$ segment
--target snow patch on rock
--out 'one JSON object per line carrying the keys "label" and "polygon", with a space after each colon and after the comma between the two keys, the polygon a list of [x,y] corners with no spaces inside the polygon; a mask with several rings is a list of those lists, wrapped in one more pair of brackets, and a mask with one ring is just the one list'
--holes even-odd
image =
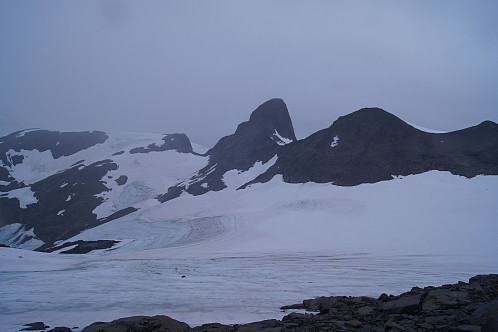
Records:
{"label": "snow patch on rock", "polygon": [[332,141],[330,146],[333,148],[337,146],[338,146],[339,142],[338,144],[339,140],[339,136],[337,135],[333,137],[333,141]]}
{"label": "snow patch on rock", "polygon": [[28,130],[24,130],[20,132],[16,135],[16,138],[19,138],[25,136],[26,133],[34,131],[36,131],[39,129],[26,129]]}
{"label": "snow patch on rock", "polygon": [[27,208],[28,205],[37,203],[38,199],[34,196],[34,192],[33,191],[32,192],[30,187],[25,187],[23,188],[15,189],[8,192],[8,198],[16,198],[19,200],[21,209],[22,208]]}
{"label": "snow patch on rock", "polygon": [[246,171],[242,171],[235,169],[231,170],[227,172],[223,175],[223,181],[227,187],[232,189],[236,189],[254,179],[261,174],[267,171],[269,167],[273,166],[278,158],[276,154],[275,156],[266,163],[260,161],[256,162],[253,166]]}
{"label": "snow patch on rock", "polygon": [[[280,135],[276,129],[275,128],[275,132],[273,134],[272,138],[277,144],[282,146],[290,143],[294,141],[293,140],[288,138],[286,138]],[[275,138],[276,135],[276,140]]]}
{"label": "snow patch on rock", "polygon": [[39,247],[45,243],[38,239],[34,233],[32,228],[28,230],[25,229],[25,225],[18,223],[13,223],[0,228],[0,243],[2,243],[10,246],[28,250],[33,250]]}

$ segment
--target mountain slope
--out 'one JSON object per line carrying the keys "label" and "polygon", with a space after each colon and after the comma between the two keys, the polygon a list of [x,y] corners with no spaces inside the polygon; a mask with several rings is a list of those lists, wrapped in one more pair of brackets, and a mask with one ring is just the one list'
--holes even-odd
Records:
{"label": "mountain slope", "polygon": [[[275,156],[279,148],[296,140],[292,122],[285,103],[280,99],[271,99],[261,105],[253,111],[248,121],[239,124],[234,134],[221,138],[216,145],[207,152],[209,163],[191,178],[168,189],[167,193],[159,196],[159,201],[164,202],[176,198],[183,192],[198,195],[211,191],[220,191],[228,186],[223,179],[225,174],[231,170],[236,170],[239,174],[246,172],[258,162],[265,165]],[[259,174],[254,174],[254,177],[247,180],[251,180]]]}
{"label": "mountain slope", "polygon": [[284,181],[292,183],[316,182],[320,183],[331,182],[335,184],[349,186],[392,179],[392,176],[418,174],[432,170],[449,171],[456,175],[462,175],[470,178],[480,174],[498,174],[498,125],[490,121],[486,121],[477,126],[449,133],[427,133],[415,128],[393,115],[379,108],[365,108],[336,120],[329,128],[321,130],[307,138],[285,146],[278,153],[278,160],[270,169],[252,182],[265,182],[277,174],[283,174]]}
{"label": "mountain slope", "polygon": [[108,134],[100,132],[63,133],[38,130],[23,132],[18,132],[0,139],[1,162],[0,171],[2,178],[0,185],[0,237],[3,243],[25,248],[33,248],[50,246],[58,241],[67,239],[85,230],[131,213],[140,208],[140,204],[159,204],[154,198],[165,188],[172,185],[204,165],[206,158],[196,155],[187,136],[183,134],[157,135],[143,134]]}
{"label": "mountain slope", "polygon": [[470,178],[480,174],[498,174],[498,125],[488,120],[474,127],[448,133],[429,133],[417,129],[391,114],[379,108],[366,108],[339,118],[328,128],[319,131],[302,140],[296,140],[291,119],[285,103],[280,99],[271,99],[253,111],[248,121],[241,123],[233,134],[224,137],[204,154],[197,153],[185,134],[156,135],[150,134],[111,134],[99,132],[65,133],[36,130],[22,131],[0,138],[0,243],[31,249],[50,246],[59,241],[68,239],[83,231],[142,209],[146,209],[179,197],[183,194],[196,196],[225,189],[242,189],[259,182],[267,182],[279,174],[286,183],[330,183],[343,186],[351,186],[388,180],[394,177],[422,173],[432,170],[447,171]]}

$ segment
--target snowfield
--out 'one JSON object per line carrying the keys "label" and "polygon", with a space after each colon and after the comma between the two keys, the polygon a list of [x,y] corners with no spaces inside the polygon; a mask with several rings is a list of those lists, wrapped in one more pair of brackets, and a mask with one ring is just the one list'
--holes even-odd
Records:
{"label": "snowfield", "polygon": [[228,189],[199,196],[184,195],[162,204],[144,200],[139,211],[82,233],[70,240],[118,239],[124,241],[115,248],[83,255],[46,254],[18,249],[0,248],[0,320],[6,331],[18,331],[26,322],[42,321],[51,326],[84,327],[95,321],[108,321],[126,316],[164,314],[194,326],[209,322],[240,323],[282,317],[279,307],[318,296],[343,295],[364,295],[377,297],[382,293],[395,294],[409,290],[413,286],[440,285],[465,280],[476,274],[498,273],[498,225],[497,218],[498,176],[480,176],[470,179],[435,171],[403,178],[393,175],[393,180],[350,187],[341,187],[328,184],[286,184],[278,176],[268,183],[252,185],[243,190]]}

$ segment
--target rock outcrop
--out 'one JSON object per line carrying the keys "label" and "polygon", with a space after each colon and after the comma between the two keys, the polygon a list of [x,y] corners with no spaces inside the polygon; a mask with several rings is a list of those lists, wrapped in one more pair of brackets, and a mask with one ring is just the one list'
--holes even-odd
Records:
{"label": "rock outcrop", "polygon": [[146,332],[161,331],[167,331],[184,332],[192,330],[187,324],[178,321],[166,316],[155,316],[151,317],[141,316],[133,316],[135,317],[122,318],[109,323],[99,322],[93,324],[83,329],[81,332],[105,332],[103,331],[123,332],[148,331]]}
{"label": "rock outcrop", "polygon": [[[39,251],[49,252],[53,252],[59,250],[61,254],[85,254],[95,250],[99,250],[110,249],[121,241],[111,240],[105,240],[87,241],[80,240],[76,241],[72,241],[66,242],[61,245],[56,246]],[[68,249],[62,250],[63,248],[73,247]]]}
{"label": "rock outcrop", "polygon": [[293,125],[286,106],[282,99],[271,99],[263,104],[253,111],[248,121],[239,124],[234,134],[221,138],[215,146],[206,153],[209,157],[209,163],[189,179],[169,188],[167,193],[161,195],[157,198],[162,202],[177,198],[183,191],[195,195],[200,195],[210,191],[218,191],[227,187],[223,180],[223,175],[230,170],[246,171],[257,162],[267,163],[271,158],[275,156],[281,147],[296,140]]}
{"label": "rock outcrop", "polygon": [[[95,145],[103,143],[107,140],[108,136],[103,132],[99,131],[73,132],[66,132],[52,131],[36,129],[15,132],[0,139],[0,160],[2,160],[4,166],[8,166],[22,162],[22,159],[9,159],[7,152],[11,150],[18,152],[22,150],[36,150],[40,152],[50,151],[54,159],[71,155]],[[8,181],[6,179],[0,178],[0,180]]]}
{"label": "rock outcrop", "polygon": [[130,154],[141,153],[158,152],[171,150],[175,150],[182,153],[192,153],[193,151],[191,143],[189,139],[186,134],[180,133],[173,134],[169,134],[165,135],[162,139],[164,143],[160,145],[154,143],[150,144],[146,147],[139,147],[131,149]]}
{"label": "rock outcrop", "polygon": [[285,182],[296,183],[314,182],[319,183],[330,182],[337,185],[350,186],[389,180],[394,176],[418,174],[432,170],[448,171],[454,174],[470,178],[480,174],[494,175],[498,174],[498,125],[490,121],[486,121],[476,126],[461,130],[447,133],[428,133],[415,128],[393,115],[379,108],[366,108],[339,118],[329,127],[293,144],[282,147],[278,153],[278,160],[268,171],[252,182],[266,182],[277,174],[281,174]]}
{"label": "rock outcrop", "polygon": [[[306,300],[301,304],[282,308],[300,308],[320,313],[315,315],[290,314],[282,320],[285,330],[296,331],[313,331],[330,329],[336,331],[498,331],[498,275],[480,275],[470,279],[468,283],[461,282],[454,284],[437,287],[414,288],[410,291],[397,296],[383,294],[377,299],[366,297],[322,297],[310,300]],[[285,322],[293,324],[293,329],[286,328]]]}

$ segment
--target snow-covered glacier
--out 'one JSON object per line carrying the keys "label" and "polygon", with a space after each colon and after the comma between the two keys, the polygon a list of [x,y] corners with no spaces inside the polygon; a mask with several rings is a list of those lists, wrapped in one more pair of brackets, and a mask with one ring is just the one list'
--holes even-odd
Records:
{"label": "snow-covered glacier", "polygon": [[69,240],[88,240],[109,239],[122,241],[114,248],[81,255],[50,254],[10,248],[0,248],[0,319],[7,331],[17,331],[25,322],[42,321],[52,326],[83,327],[95,321],[106,321],[126,316],[164,314],[186,322],[192,326],[208,322],[241,323],[284,316],[279,307],[317,296],[336,295],[362,295],[377,296],[383,292],[394,294],[408,290],[413,286],[439,285],[464,280],[476,274],[498,272],[497,214],[498,176],[478,176],[470,179],[445,172],[432,171],[381,182],[348,187],[312,183],[294,184],[284,183],[279,176],[264,184],[253,184],[241,191],[231,188],[198,196],[185,193],[176,199],[160,204],[145,204],[139,211],[88,230]]}

